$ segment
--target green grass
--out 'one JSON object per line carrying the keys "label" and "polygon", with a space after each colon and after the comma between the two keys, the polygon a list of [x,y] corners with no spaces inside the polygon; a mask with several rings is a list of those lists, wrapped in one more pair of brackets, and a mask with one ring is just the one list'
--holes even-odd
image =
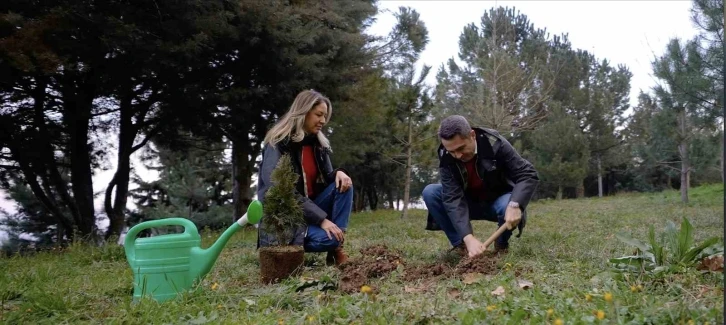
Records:
{"label": "green grass", "polygon": [[[349,295],[334,291],[321,292],[313,289],[295,293],[298,279],[267,287],[258,283],[259,267],[255,248],[256,234],[252,228],[241,231],[232,238],[212,270],[197,289],[176,300],[161,304],[149,300],[131,304],[132,276],[122,248],[117,246],[93,247],[75,245],[63,252],[45,252],[29,257],[0,259],[0,320],[7,324],[114,323],[136,324],[143,323],[301,324],[318,323],[371,324],[449,323],[544,324],[560,319],[566,324],[601,323],[644,324],[703,323],[718,324],[723,322],[723,273],[702,273],[696,270],[656,279],[634,275],[623,276],[609,271],[608,259],[632,253],[632,249],[619,242],[614,235],[625,230],[644,240],[651,223],[660,233],[668,219],[679,224],[682,217],[688,217],[695,229],[696,242],[712,236],[724,237],[723,185],[698,187],[691,191],[691,203],[680,205],[678,191],[649,194],[624,194],[612,197],[562,201],[546,200],[530,204],[528,225],[521,238],[512,238],[510,252],[500,263],[501,270],[490,278],[468,285],[454,278],[439,281],[430,293],[406,293],[400,272],[370,282],[379,291],[374,297],[359,293]],[[407,264],[425,264],[437,262],[449,247],[443,233],[424,231],[425,211],[415,211],[404,221],[392,210],[352,215],[347,240],[347,249],[353,258],[360,257],[359,249],[372,244],[383,244],[400,251]],[[324,254],[307,254],[304,276],[319,278],[326,275],[337,281],[339,273],[336,268],[324,266]],[[484,238],[496,229],[493,223],[474,221],[475,233]],[[515,283],[519,278],[534,282],[533,288],[521,291]],[[204,248],[213,242],[218,234],[204,232]],[[498,297],[490,293],[499,286],[504,286],[506,295]],[[460,291],[459,297],[450,298],[447,293],[454,288]],[[631,286],[643,285],[643,291],[631,292]],[[605,318],[599,321],[593,314],[599,310]],[[612,294],[612,302],[605,302],[605,293]]]}

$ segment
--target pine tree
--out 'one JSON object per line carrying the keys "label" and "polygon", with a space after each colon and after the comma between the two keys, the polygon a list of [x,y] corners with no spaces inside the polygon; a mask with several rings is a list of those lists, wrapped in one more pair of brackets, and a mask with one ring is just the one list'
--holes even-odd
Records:
{"label": "pine tree", "polygon": [[575,186],[585,177],[590,156],[586,137],[579,128],[576,120],[570,116],[560,107],[554,106],[553,112],[547,119],[546,123],[532,133],[533,148],[531,154],[531,159],[541,176],[543,183],[553,186],[557,189],[556,199],[562,199],[564,187]]}
{"label": "pine tree", "polygon": [[560,47],[565,48],[569,47],[566,37],[555,36],[551,40],[545,30],[535,28],[526,15],[522,14],[514,8],[499,7],[488,10],[482,17],[480,25],[470,24],[465,27],[459,39],[461,66],[450,58],[447,69],[442,65],[438,73],[437,100],[438,106],[442,107],[442,114],[447,115],[454,113],[467,116],[471,124],[496,129],[503,134],[518,134],[522,131],[533,130],[546,116],[547,111],[545,105],[555,88],[554,79],[563,62],[554,49]]}
{"label": "pine tree", "polygon": [[654,75],[661,81],[654,89],[659,106],[667,116],[672,116],[671,121],[675,123],[675,134],[670,137],[677,143],[681,174],[680,190],[682,203],[688,203],[688,191],[692,170],[691,144],[695,136],[701,131],[715,128],[716,118],[719,112],[712,97],[714,88],[713,83],[707,76],[706,64],[699,50],[699,43],[695,40],[688,41],[684,44],[678,39],[673,39],[668,45],[664,54],[653,62]]}
{"label": "pine tree", "polygon": [[128,225],[132,225],[144,220],[166,218],[174,216],[186,218],[192,221],[200,228],[222,229],[229,225],[229,217],[232,213],[231,199],[231,169],[227,158],[223,155],[228,143],[215,143],[190,137],[185,138],[176,140],[186,142],[185,148],[171,148],[160,142],[153,143],[157,150],[150,148],[144,152],[149,155],[143,159],[148,160],[152,157],[158,159],[159,165],[153,167],[147,163],[147,168],[159,172],[159,179],[151,182],[145,182],[137,176],[132,179],[139,187],[130,192],[139,210],[129,213]]}
{"label": "pine tree", "polygon": [[[0,251],[7,253],[18,252],[33,248],[38,249],[47,248],[53,245],[66,245],[72,237],[72,229],[65,229],[37,198],[29,187],[18,178],[14,178],[8,187],[8,197],[17,203],[17,211],[13,214],[0,209],[0,228],[6,231],[9,239],[0,247]],[[64,209],[63,213],[68,213]]]}
{"label": "pine tree", "polygon": [[431,116],[431,111],[433,107],[428,88],[425,84],[425,80],[430,71],[431,67],[425,64],[416,78],[416,62],[428,42],[427,30],[416,11],[401,7],[397,16],[400,27],[408,23],[414,26],[417,33],[416,41],[409,41],[416,46],[409,46],[409,50],[405,51],[403,56],[390,70],[390,79],[388,95],[388,112],[386,121],[389,132],[390,144],[384,152],[386,157],[398,164],[404,169],[402,180],[403,186],[403,199],[402,218],[407,217],[408,205],[411,200],[411,184],[414,171],[420,163],[425,163],[427,159],[414,159],[414,156],[421,158],[428,157],[432,158],[436,143],[434,127]]}
{"label": "pine tree", "polygon": [[305,221],[303,217],[302,203],[296,198],[295,187],[299,176],[294,172],[290,156],[286,154],[281,157],[271,176],[272,185],[265,196],[264,205],[264,219],[262,226],[264,231],[272,233],[280,246],[292,241],[296,228],[305,225]]}

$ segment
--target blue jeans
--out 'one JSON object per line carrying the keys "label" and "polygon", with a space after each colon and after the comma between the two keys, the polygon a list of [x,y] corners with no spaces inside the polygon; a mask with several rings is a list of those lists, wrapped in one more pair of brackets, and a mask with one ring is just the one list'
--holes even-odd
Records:
{"label": "blue jeans", "polygon": [[[335,186],[335,183],[331,183],[326,189],[315,198],[314,203],[328,214],[327,219],[331,221],[338,226],[341,230],[345,232],[347,228],[352,207],[354,190],[352,185],[346,192],[339,193]],[[325,231],[319,225],[308,225],[307,232],[304,243],[305,252],[322,252],[331,251],[342,245],[334,236],[331,240]]]}
{"label": "blue jeans", "polygon": [[[463,241],[463,236],[459,234],[455,229],[444,205],[441,184],[429,184],[424,189],[422,195],[426,206],[430,214],[445,233],[452,246],[459,246]],[[500,226],[504,224],[505,212],[511,196],[511,192],[502,195],[492,202],[478,202],[464,198],[468,202],[470,220],[485,220],[495,222]],[[498,246],[506,247],[512,234],[512,230],[506,230],[496,241]]]}

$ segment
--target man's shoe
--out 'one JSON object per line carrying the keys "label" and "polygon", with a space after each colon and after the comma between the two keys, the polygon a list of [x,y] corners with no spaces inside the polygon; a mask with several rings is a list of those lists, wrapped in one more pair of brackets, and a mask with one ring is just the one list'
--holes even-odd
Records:
{"label": "man's shoe", "polygon": [[327,253],[326,262],[327,265],[331,265],[336,264],[334,265],[339,266],[344,263],[348,260],[348,258],[347,254],[343,251],[342,247],[339,247],[334,250]]}

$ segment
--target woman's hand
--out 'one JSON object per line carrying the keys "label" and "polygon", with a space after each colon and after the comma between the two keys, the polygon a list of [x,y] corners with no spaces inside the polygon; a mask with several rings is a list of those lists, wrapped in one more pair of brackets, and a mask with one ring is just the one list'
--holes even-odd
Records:
{"label": "woman's hand", "polygon": [[346,192],[352,185],[352,181],[350,177],[343,172],[339,170],[336,174],[335,185],[336,183],[336,189],[338,189],[340,193]]}
{"label": "woman's hand", "polygon": [[327,219],[325,219],[320,225],[320,226],[327,234],[329,239],[333,239],[333,235],[337,241],[341,243],[344,241],[344,234],[342,230],[334,223]]}

